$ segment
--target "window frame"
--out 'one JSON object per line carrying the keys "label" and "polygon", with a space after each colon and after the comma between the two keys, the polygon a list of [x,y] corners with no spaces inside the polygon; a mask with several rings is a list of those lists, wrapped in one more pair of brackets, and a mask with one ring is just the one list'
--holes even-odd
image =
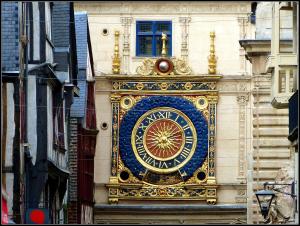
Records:
{"label": "window frame", "polygon": [[[170,57],[172,56],[172,21],[170,20],[155,20],[157,21],[149,20],[139,20],[137,21],[136,22],[136,56],[139,57],[159,57],[162,55],[156,53],[156,45],[157,45],[156,41],[156,37],[161,36],[162,32],[157,31],[157,25],[161,23],[167,23],[169,27],[169,31],[167,32],[166,32],[168,39],[169,43],[169,47],[167,52],[167,56]],[[141,54],[141,50],[140,46],[139,37],[141,37],[142,36],[152,36],[152,42],[151,55],[147,55]],[[139,25],[146,22],[151,23],[152,29],[152,31],[150,32],[141,32],[139,29]]]}

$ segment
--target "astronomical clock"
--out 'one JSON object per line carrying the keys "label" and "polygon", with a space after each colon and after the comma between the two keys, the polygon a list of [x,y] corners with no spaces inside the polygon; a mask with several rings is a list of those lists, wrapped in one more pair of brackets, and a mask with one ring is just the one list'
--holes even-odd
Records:
{"label": "astronomical clock", "polygon": [[194,75],[184,59],[169,59],[162,53],[162,57],[157,59],[145,59],[137,69],[137,75],[109,75],[113,89],[111,96],[112,112],[112,160],[110,181],[107,185],[110,203],[117,202],[121,200],[203,200],[210,204],[215,204],[217,200],[217,187],[215,167],[216,110],[218,95],[216,83],[221,76],[217,75]]}

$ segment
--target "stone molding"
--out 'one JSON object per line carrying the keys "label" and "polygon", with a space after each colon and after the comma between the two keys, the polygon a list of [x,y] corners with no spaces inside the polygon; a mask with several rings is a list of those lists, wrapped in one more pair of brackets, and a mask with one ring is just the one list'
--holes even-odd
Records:
{"label": "stone molding", "polygon": [[120,17],[123,28],[123,73],[125,74],[129,74],[130,58],[129,60],[130,52],[130,28],[133,20],[132,17]]}
{"label": "stone molding", "polygon": [[89,4],[83,3],[75,3],[75,10],[78,11],[85,10],[91,15],[99,15],[118,14],[116,15],[124,14],[128,14],[132,15],[139,14],[146,14],[148,15],[153,14],[157,15],[160,14],[164,15],[193,14],[238,14],[236,13],[245,14],[249,14],[251,11],[251,5],[247,2],[238,3],[234,2],[234,4],[230,2],[223,3],[217,2],[212,3],[202,2],[162,2],[147,2],[146,7],[144,2],[136,2],[132,3],[128,2],[110,2],[102,1],[97,3],[89,2]]}
{"label": "stone molding", "polygon": [[[249,25],[249,18],[247,17],[237,17],[240,32],[239,37],[240,40],[243,40],[248,38],[247,29]],[[245,74],[247,73],[246,68],[246,57],[245,59],[246,52],[245,50],[241,45],[239,51],[240,52],[239,56],[240,64],[240,72],[241,74]]]}
{"label": "stone molding", "polygon": [[248,93],[250,90],[250,83],[251,81],[249,77],[241,76],[237,76],[237,78],[227,78],[227,80],[225,75],[217,84],[219,92],[222,93],[233,93],[231,94],[240,93]]}
{"label": "stone molding", "polygon": [[187,61],[188,55],[188,44],[189,26],[189,22],[191,21],[191,17],[179,17],[179,21],[181,26],[182,31],[181,36],[182,37],[181,44],[181,57],[186,61]]}

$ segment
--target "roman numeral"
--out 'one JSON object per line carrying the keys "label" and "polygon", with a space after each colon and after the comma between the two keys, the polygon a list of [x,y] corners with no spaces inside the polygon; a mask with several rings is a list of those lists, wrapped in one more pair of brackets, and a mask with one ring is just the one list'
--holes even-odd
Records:
{"label": "roman numeral", "polygon": [[146,130],[147,126],[144,126],[144,124],[142,122],[138,128],[143,130],[144,132]]}
{"label": "roman numeral", "polygon": [[170,118],[170,115],[171,113],[167,111],[165,112],[158,112],[158,117],[161,118]]}
{"label": "roman numeral", "polygon": [[146,153],[146,152],[143,145],[139,145],[141,146],[137,146],[137,151],[139,155],[144,155],[145,157]]}
{"label": "roman numeral", "polygon": [[188,144],[192,144],[193,142],[193,137],[191,136],[186,136],[185,138],[185,142]]}
{"label": "roman numeral", "polygon": [[184,158],[188,158],[187,157],[190,153],[190,149],[187,149],[185,146],[184,148],[180,154],[180,156],[183,156]]}
{"label": "roman numeral", "polygon": [[155,167],[155,163],[157,163],[154,161],[156,160],[151,157],[149,155],[145,160],[146,163],[153,166],[154,167]]}
{"label": "roman numeral", "polygon": [[140,136],[136,135],[136,144],[142,144],[143,142],[143,138],[142,140],[143,136]]}
{"label": "roman numeral", "polygon": [[166,163],[167,162],[164,162],[160,161],[159,164],[158,168],[159,166],[159,168],[163,168],[167,169],[168,167]]}
{"label": "roman numeral", "polygon": [[187,124],[181,128],[185,129],[183,130],[186,130],[190,128],[188,124]]}
{"label": "roman numeral", "polygon": [[176,166],[181,163],[180,161],[175,158],[174,161],[174,166]]}
{"label": "roman numeral", "polygon": [[147,117],[148,121],[148,123],[150,123],[156,120],[157,119],[155,115],[156,114],[153,114]]}
{"label": "roman numeral", "polygon": [[180,174],[182,177],[187,176],[187,174],[184,170],[183,172],[179,171],[182,169],[180,169],[178,170]]}

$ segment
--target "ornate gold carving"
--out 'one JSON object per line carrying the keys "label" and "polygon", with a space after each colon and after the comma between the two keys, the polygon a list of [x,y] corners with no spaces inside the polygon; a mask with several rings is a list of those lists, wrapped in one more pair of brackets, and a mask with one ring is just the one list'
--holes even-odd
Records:
{"label": "ornate gold carving", "polygon": [[119,102],[121,97],[121,95],[117,94],[111,94],[111,102]]}
{"label": "ornate gold carving", "polygon": [[160,84],[161,91],[162,90],[167,90],[168,88],[168,83],[164,82]]}
{"label": "ornate gold carving", "polygon": [[[200,168],[194,172],[193,176],[188,180],[187,180],[186,184],[202,184],[206,182],[208,174],[207,172],[208,170],[208,160],[206,157],[206,159],[202,165],[201,168]],[[199,173],[202,172],[206,174],[204,175],[206,175],[204,179],[200,180],[198,177],[198,173]]]}
{"label": "ornate gold carving", "polygon": [[210,104],[214,104],[218,102],[218,96],[207,96],[207,99]]}
{"label": "ornate gold carving", "polygon": [[190,75],[192,71],[191,70],[187,63],[184,59],[173,59],[169,60],[173,63],[174,66],[173,71],[167,73],[157,73],[155,70],[155,64],[156,60],[153,60],[148,58],[144,60],[143,59],[142,65],[138,66],[136,70],[137,74],[144,75],[142,76],[147,76],[151,75],[158,76],[178,75]]}
{"label": "ornate gold carving", "polygon": [[157,186],[153,187],[151,186],[145,185],[141,188],[120,188],[119,191],[120,199],[158,199],[162,198],[169,199],[180,199],[178,200],[185,198],[199,200],[205,200],[207,191],[205,188],[188,188],[178,185],[180,186]]}
{"label": "ornate gold carving", "polygon": [[114,54],[112,68],[113,74],[120,74],[120,64],[119,47],[119,31],[115,31],[115,37]]}
{"label": "ornate gold carving", "polygon": [[182,75],[187,75],[191,74],[191,70],[187,63],[184,59],[175,59],[174,61],[173,59],[174,69],[175,74]]}
{"label": "ornate gold carving", "polygon": [[215,205],[216,203],[216,199],[207,199],[207,203],[210,205]]}
{"label": "ornate gold carving", "polygon": [[188,90],[192,89],[193,85],[192,83],[188,82],[184,85],[184,86],[186,90]]}
{"label": "ornate gold carving", "polygon": [[198,97],[195,101],[195,104],[198,109],[203,110],[201,109],[206,109],[208,105],[208,101],[206,97],[202,96]]}
{"label": "ornate gold carving", "polygon": [[146,59],[144,60],[142,65],[137,67],[136,72],[141,75],[146,76],[150,75],[154,73],[154,61],[150,59]]}
{"label": "ornate gold carving", "polygon": [[144,87],[143,83],[138,83],[136,86],[136,87],[138,90],[142,90]]}
{"label": "ornate gold carving", "polygon": [[121,108],[126,109],[124,110],[129,110],[135,103],[135,99],[131,96],[126,96],[122,97],[120,102]]}
{"label": "ornate gold carving", "polygon": [[215,55],[215,48],[214,44],[215,32],[210,32],[210,37],[211,41],[210,48],[210,54],[208,58],[208,63],[209,61],[208,68],[208,73],[211,74],[216,74],[216,60],[217,62]]}
{"label": "ornate gold carving", "polygon": [[113,89],[116,90],[120,88],[120,86],[119,82],[113,82]]}

